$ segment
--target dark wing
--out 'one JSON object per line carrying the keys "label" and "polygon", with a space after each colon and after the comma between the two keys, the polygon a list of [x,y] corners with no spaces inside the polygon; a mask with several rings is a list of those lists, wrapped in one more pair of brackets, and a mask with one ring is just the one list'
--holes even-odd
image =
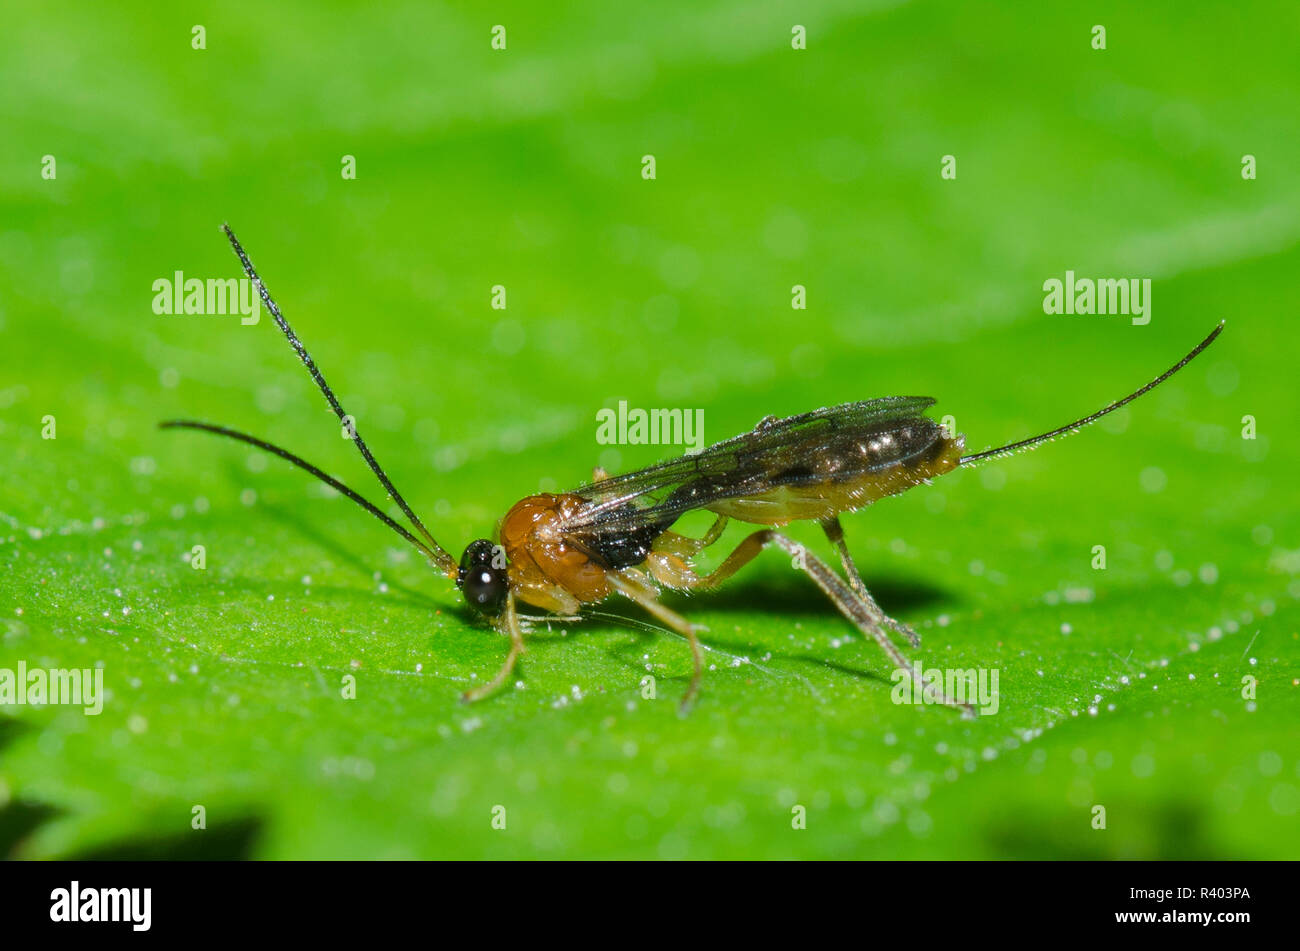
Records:
{"label": "dark wing", "polygon": [[928,397],[886,397],[840,405],[782,419],[766,418],[751,431],[713,445],[703,451],[580,487],[572,492],[591,502],[564,522],[564,531],[632,532],[652,526],[662,530],[687,511],[708,506],[722,500],[752,496],[778,486],[808,484],[853,476],[894,465],[932,444],[940,427],[920,414],[936,401]]}

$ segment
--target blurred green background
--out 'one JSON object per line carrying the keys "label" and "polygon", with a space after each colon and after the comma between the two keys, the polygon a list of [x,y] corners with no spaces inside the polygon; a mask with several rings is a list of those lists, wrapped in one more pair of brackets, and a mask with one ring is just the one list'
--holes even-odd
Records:
{"label": "blurred green background", "polygon": [[[0,853],[21,857],[1298,857],[1300,674],[1294,284],[1300,265],[1298,26],[1295,4],[654,3],[506,4],[62,4],[5,13],[0,210],[0,665],[103,666],[110,699],[98,718],[64,706],[0,710]],[[1059,425],[1145,383],[1225,318],[1222,339],[1173,382],[1086,432],[1031,454],[955,474],[844,520],[859,565],[884,606],[922,631],[924,664],[1000,670],[1000,712],[968,724],[944,709],[891,704],[889,667],[778,554],[767,553],[718,595],[668,601],[709,627],[710,665],[695,714],[676,716],[690,661],[682,640],[609,617],[536,635],[518,673],[523,686],[466,709],[457,694],[498,668],[505,642],[468,621],[453,590],[381,526],[284,464],[212,437],[155,430],[163,417],[208,418],[284,444],[378,499],[372,481],[271,321],[153,314],[151,282],[169,276],[238,277],[219,223],[229,221],[388,472],[455,555],[525,494],[583,483],[596,462],[624,471],[676,450],[597,445],[594,413],[606,405],[703,408],[709,442],[749,429],[759,417],[888,394],[932,394],[977,449]],[[1153,279],[1152,321],[1044,315],[1041,283],[1065,273]],[[807,311],[790,308],[794,284],[807,286]],[[658,700],[640,696],[646,671],[658,678]],[[792,25],[807,27],[807,50],[791,49]],[[941,156],[956,156],[957,179],[940,178]],[[495,284],[509,293],[504,313],[488,305]],[[747,531],[734,524],[708,565]],[[206,571],[184,560],[201,543]]]}

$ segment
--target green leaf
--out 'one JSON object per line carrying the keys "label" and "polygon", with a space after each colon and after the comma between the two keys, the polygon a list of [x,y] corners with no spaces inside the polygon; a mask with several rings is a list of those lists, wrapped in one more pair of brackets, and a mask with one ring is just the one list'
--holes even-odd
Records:
{"label": "green leaf", "polygon": [[[509,47],[493,53],[487,20],[451,10],[353,13],[304,5],[214,12],[205,51],[190,49],[188,22],[81,6],[12,23],[13,80],[0,89],[6,121],[0,311],[7,370],[0,384],[0,667],[100,668],[108,697],[99,716],[71,706],[0,706],[0,853],[24,857],[875,857],[1296,858],[1300,841],[1300,716],[1293,286],[1300,263],[1294,49],[1291,10],[1101,6],[1087,19],[1045,8],[1031,18],[958,4],[701,9],[686,3],[649,7],[501,8]],[[709,631],[705,690],[690,717],[676,711],[691,670],[688,646],[612,600],[581,625],[538,625],[509,688],[470,708],[456,698],[502,664],[505,640],[471,620],[451,585],[379,524],[281,461],[221,439],[154,428],[165,417],[205,418],[284,444],[379,502],[384,499],[270,320],[153,314],[153,280],[239,274],[217,225],[228,220],[379,459],[451,553],[487,533],[517,498],[585,482],[594,464],[625,472],[681,449],[597,444],[595,414],[603,406],[702,408],[708,442],[746,430],[761,417],[889,394],[933,394],[975,451],[1060,425],[1146,383],[1225,318],[1221,340],[1165,386],[1085,432],[1030,454],[961,471],[844,519],[851,549],[881,604],[924,636],[911,655],[929,668],[998,671],[998,712],[965,722],[943,708],[894,703],[890,666],[778,552],[767,552],[718,594],[665,599]],[[1043,281],[1077,275],[1152,279],[1152,320],[1044,314]],[[735,523],[702,561],[712,567],[750,530]],[[789,49],[791,23],[808,25],[808,50]],[[1108,25],[1108,50],[1090,49],[1092,21]],[[818,530],[790,529],[830,558]],[[790,309],[793,285],[807,287],[808,310]],[[1258,156],[1258,179],[1240,177],[1245,153]],[[496,284],[508,288],[505,312],[488,306]],[[656,155],[657,179],[641,179],[642,155]],[[57,179],[40,178],[44,154],[57,157]]]}

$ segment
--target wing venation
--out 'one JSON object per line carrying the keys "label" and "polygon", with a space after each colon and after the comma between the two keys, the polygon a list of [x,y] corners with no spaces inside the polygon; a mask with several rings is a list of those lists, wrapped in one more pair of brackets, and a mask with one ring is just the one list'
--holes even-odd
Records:
{"label": "wing venation", "polygon": [[565,523],[565,531],[634,532],[654,526],[663,531],[684,512],[730,499],[750,497],[780,486],[796,486],[850,479],[898,464],[930,448],[943,432],[938,425],[921,414],[936,401],[928,397],[886,397],[825,408],[791,417],[764,419],[752,430],[711,446],[702,451],[579,487],[572,492],[591,502]]}

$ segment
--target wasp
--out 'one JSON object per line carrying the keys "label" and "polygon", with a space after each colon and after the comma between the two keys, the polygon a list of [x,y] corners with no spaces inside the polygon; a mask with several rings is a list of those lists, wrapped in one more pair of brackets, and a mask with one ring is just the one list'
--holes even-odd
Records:
{"label": "wasp", "polygon": [[[689,643],[694,670],[680,706],[686,712],[699,694],[703,663],[700,628],[661,601],[662,588],[688,592],[715,589],[770,546],[783,550],[858,631],[875,641],[896,666],[908,672],[924,696],[971,714],[971,707],[945,695],[938,684],[919,677],[893,637],[920,647],[916,630],[888,615],[867,590],[847,546],[839,517],[963,467],[1025,450],[1080,429],[1144,395],[1178,372],[1213,342],[1223,328],[1222,322],[1174,366],[1143,387],[1091,414],[1047,432],[991,449],[965,455],[965,440],[924,415],[933,398],[896,396],[853,402],[783,418],[765,417],[750,431],[688,455],[619,476],[596,469],[591,482],[567,492],[533,494],[517,502],[498,524],[496,538],[471,541],[458,561],[441,546],[387,476],[270,294],[231,228],[222,227],[249,280],[380,484],[410,522],[410,530],[358,493],[295,454],[263,440],[226,427],[193,420],[164,420],[160,428],[199,430],[234,439],[274,454],[327,484],[396,532],[455,584],[470,607],[510,640],[507,656],[495,676],[461,696],[467,703],[490,695],[507,681],[525,647],[525,623],[536,620],[575,621],[584,608],[616,595],[634,602]],[[712,572],[700,573],[695,558],[720,539],[730,519],[757,526]],[[779,528],[796,521],[816,521],[837,553],[843,574]],[[702,538],[689,537],[671,530],[681,515],[703,509],[717,517]],[[521,604],[548,613],[540,616],[521,613]]]}

